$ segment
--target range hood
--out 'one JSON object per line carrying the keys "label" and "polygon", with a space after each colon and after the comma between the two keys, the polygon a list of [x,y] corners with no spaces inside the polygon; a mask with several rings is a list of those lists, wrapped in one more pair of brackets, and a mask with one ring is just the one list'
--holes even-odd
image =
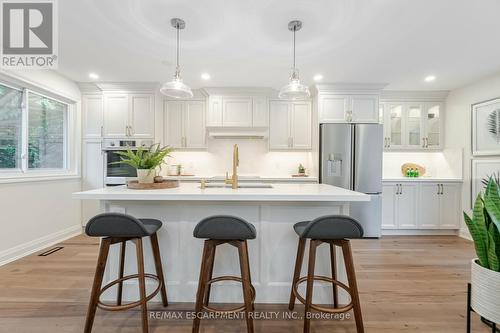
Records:
{"label": "range hood", "polygon": [[209,137],[219,139],[228,139],[232,138],[239,139],[266,139],[268,136],[268,128],[264,127],[260,128],[261,127],[208,127],[207,129]]}

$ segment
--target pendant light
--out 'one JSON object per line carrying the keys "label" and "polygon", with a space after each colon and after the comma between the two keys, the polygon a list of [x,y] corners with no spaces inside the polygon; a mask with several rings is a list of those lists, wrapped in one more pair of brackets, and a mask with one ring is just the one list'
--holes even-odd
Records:
{"label": "pendant light", "polygon": [[180,99],[191,98],[193,97],[193,93],[190,88],[190,87],[183,83],[180,71],[179,60],[179,34],[180,30],[185,28],[185,21],[179,18],[172,18],[170,22],[172,26],[176,29],[177,33],[177,42],[176,65],[176,69],[173,80],[168,82],[164,83],[160,89],[161,93],[169,97],[178,98]]}
{"label": "pendant light", "polygon": [[304,99],[310,97],[310,92],[308,87],[300,83],[299,72],[296,68],[295,53],[296,36],[296,32],[302,28],[302,22],[298,20],[293,20],[288,23],[288,30],[293,31],[293,66],[290,73],[289,82],[286,86],[282,87],[279,93],[278,97],[281,99]]}

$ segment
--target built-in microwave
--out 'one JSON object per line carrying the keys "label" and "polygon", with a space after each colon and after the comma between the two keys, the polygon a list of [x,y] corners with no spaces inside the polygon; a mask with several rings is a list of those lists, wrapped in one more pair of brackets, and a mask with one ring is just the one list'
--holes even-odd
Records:
{"label": "built-in microwave", "polygon": [[119,152],[130,150],[136,150],[140,147],[148,147],[152,144],[152,140],[140,140],[118,139],[105,139],[103,143],[105,175],[104,180],[106,186],[111,186],[124,185],[128,180],[137,178],[137,173],[135,169],[127,164],[119,163],[121,159]]}

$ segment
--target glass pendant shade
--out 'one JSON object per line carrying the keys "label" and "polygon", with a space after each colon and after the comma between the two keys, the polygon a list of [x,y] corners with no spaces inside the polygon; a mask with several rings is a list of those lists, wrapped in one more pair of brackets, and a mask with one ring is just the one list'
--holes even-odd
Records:
{"label": "glass pendant shade", "polygon": [[180,99],[193,98],[193,93],[189,86],[183,83],[182,79],[179,73],[176,73],[173,80],[168,82],[164,83],[160,89],[161,93],[169,97]]}
{"label": "glass pendant shade", "polygon": [[185,27],[185,23],[182,19],[176,18],[171,19],[171,25],[176,29],[177,33],[177,46],[176,67],[176,71],[173,80],[168,82],[164,83],[160,89],[161,93],[166,96],[178,99],[188,99],[193,97],[193,93],[190,87],[183,83],[182,78],[180,73],[179,58],[179,30],[184,29]]}
{"label": "glass pendant shade", "polygon": [[310,98],[310,92],[308,87],[300,83],[299,75],[297,70],[292,70],[290,77],[290,82],[286,85],[280,89],[278,96],[281,99],[289,99],[293,100]]}

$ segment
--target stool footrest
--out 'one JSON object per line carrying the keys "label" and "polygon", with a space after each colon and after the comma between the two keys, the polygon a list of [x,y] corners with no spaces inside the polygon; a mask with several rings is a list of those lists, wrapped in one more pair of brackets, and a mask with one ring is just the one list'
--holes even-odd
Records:
{"label": "stool footrest", "polygon": [[[242,306],[230,309],[217,309],[210,307],[207,305],[203,305],[202,308],[207,311],[209,312],[218,313],[227,313],[227,314],[240,312],[245,311],[245,305],[243,304]],[[242,283],[243,281],[241,277],[233,276],[222,276],[214,278],[213,278],[207,281],[206,285],[210,285],[210,284],[222,281],[236,281]],[[252,303],[254,302],[256,294],[255,289],[252,284],[251,286],[250,284],[251,289],[252,299]],[[205,291],[205,297],[208,291],[208,290]]]}
{"label": "stool footrest", "polygon": [[117,311],[130,309],[139,306],[144,302],[147,302],[153,298],[160,290],[162,286],[162,283],[158,276],[151,274],[144,274],[144,277],[154,280],[158,282],[158,286],[152,293],[147,296],[145,300],[138,300],[127,304],[119,305],[108,304],[101,302],[100,297],[106,290],[119,283],[127,280],[139,278],[139,274],[134,274],[132,275],[127,275],[122,278],[114,280],[104,286],[100,291],[98,296],[99,298],[97,305],[101,309],[109,311]]}
{"label": "stool footrest", "polygon": [[[315,304],[311,304],[311,308],[318,311],[322,312],[335,314],[336,313],[343,313],[348,311],[353,308],[353,304],[352,300],[351,291],[349,287],[343,283],[337,280],[335,280],[329,277],[324,276],[314,275],[312,280],[319,281],[323,281],[333,283],[346,291],[351,297],[351,301],[346,305],[342,307],[335,308],[331,308],[322,306]],[[303,282],[307,281],[307,275],[298,279],[296,283],[292,287],[292,291],[297,299],[304,305],[307,301],[299,294],[298,290],[298,286]]]}

